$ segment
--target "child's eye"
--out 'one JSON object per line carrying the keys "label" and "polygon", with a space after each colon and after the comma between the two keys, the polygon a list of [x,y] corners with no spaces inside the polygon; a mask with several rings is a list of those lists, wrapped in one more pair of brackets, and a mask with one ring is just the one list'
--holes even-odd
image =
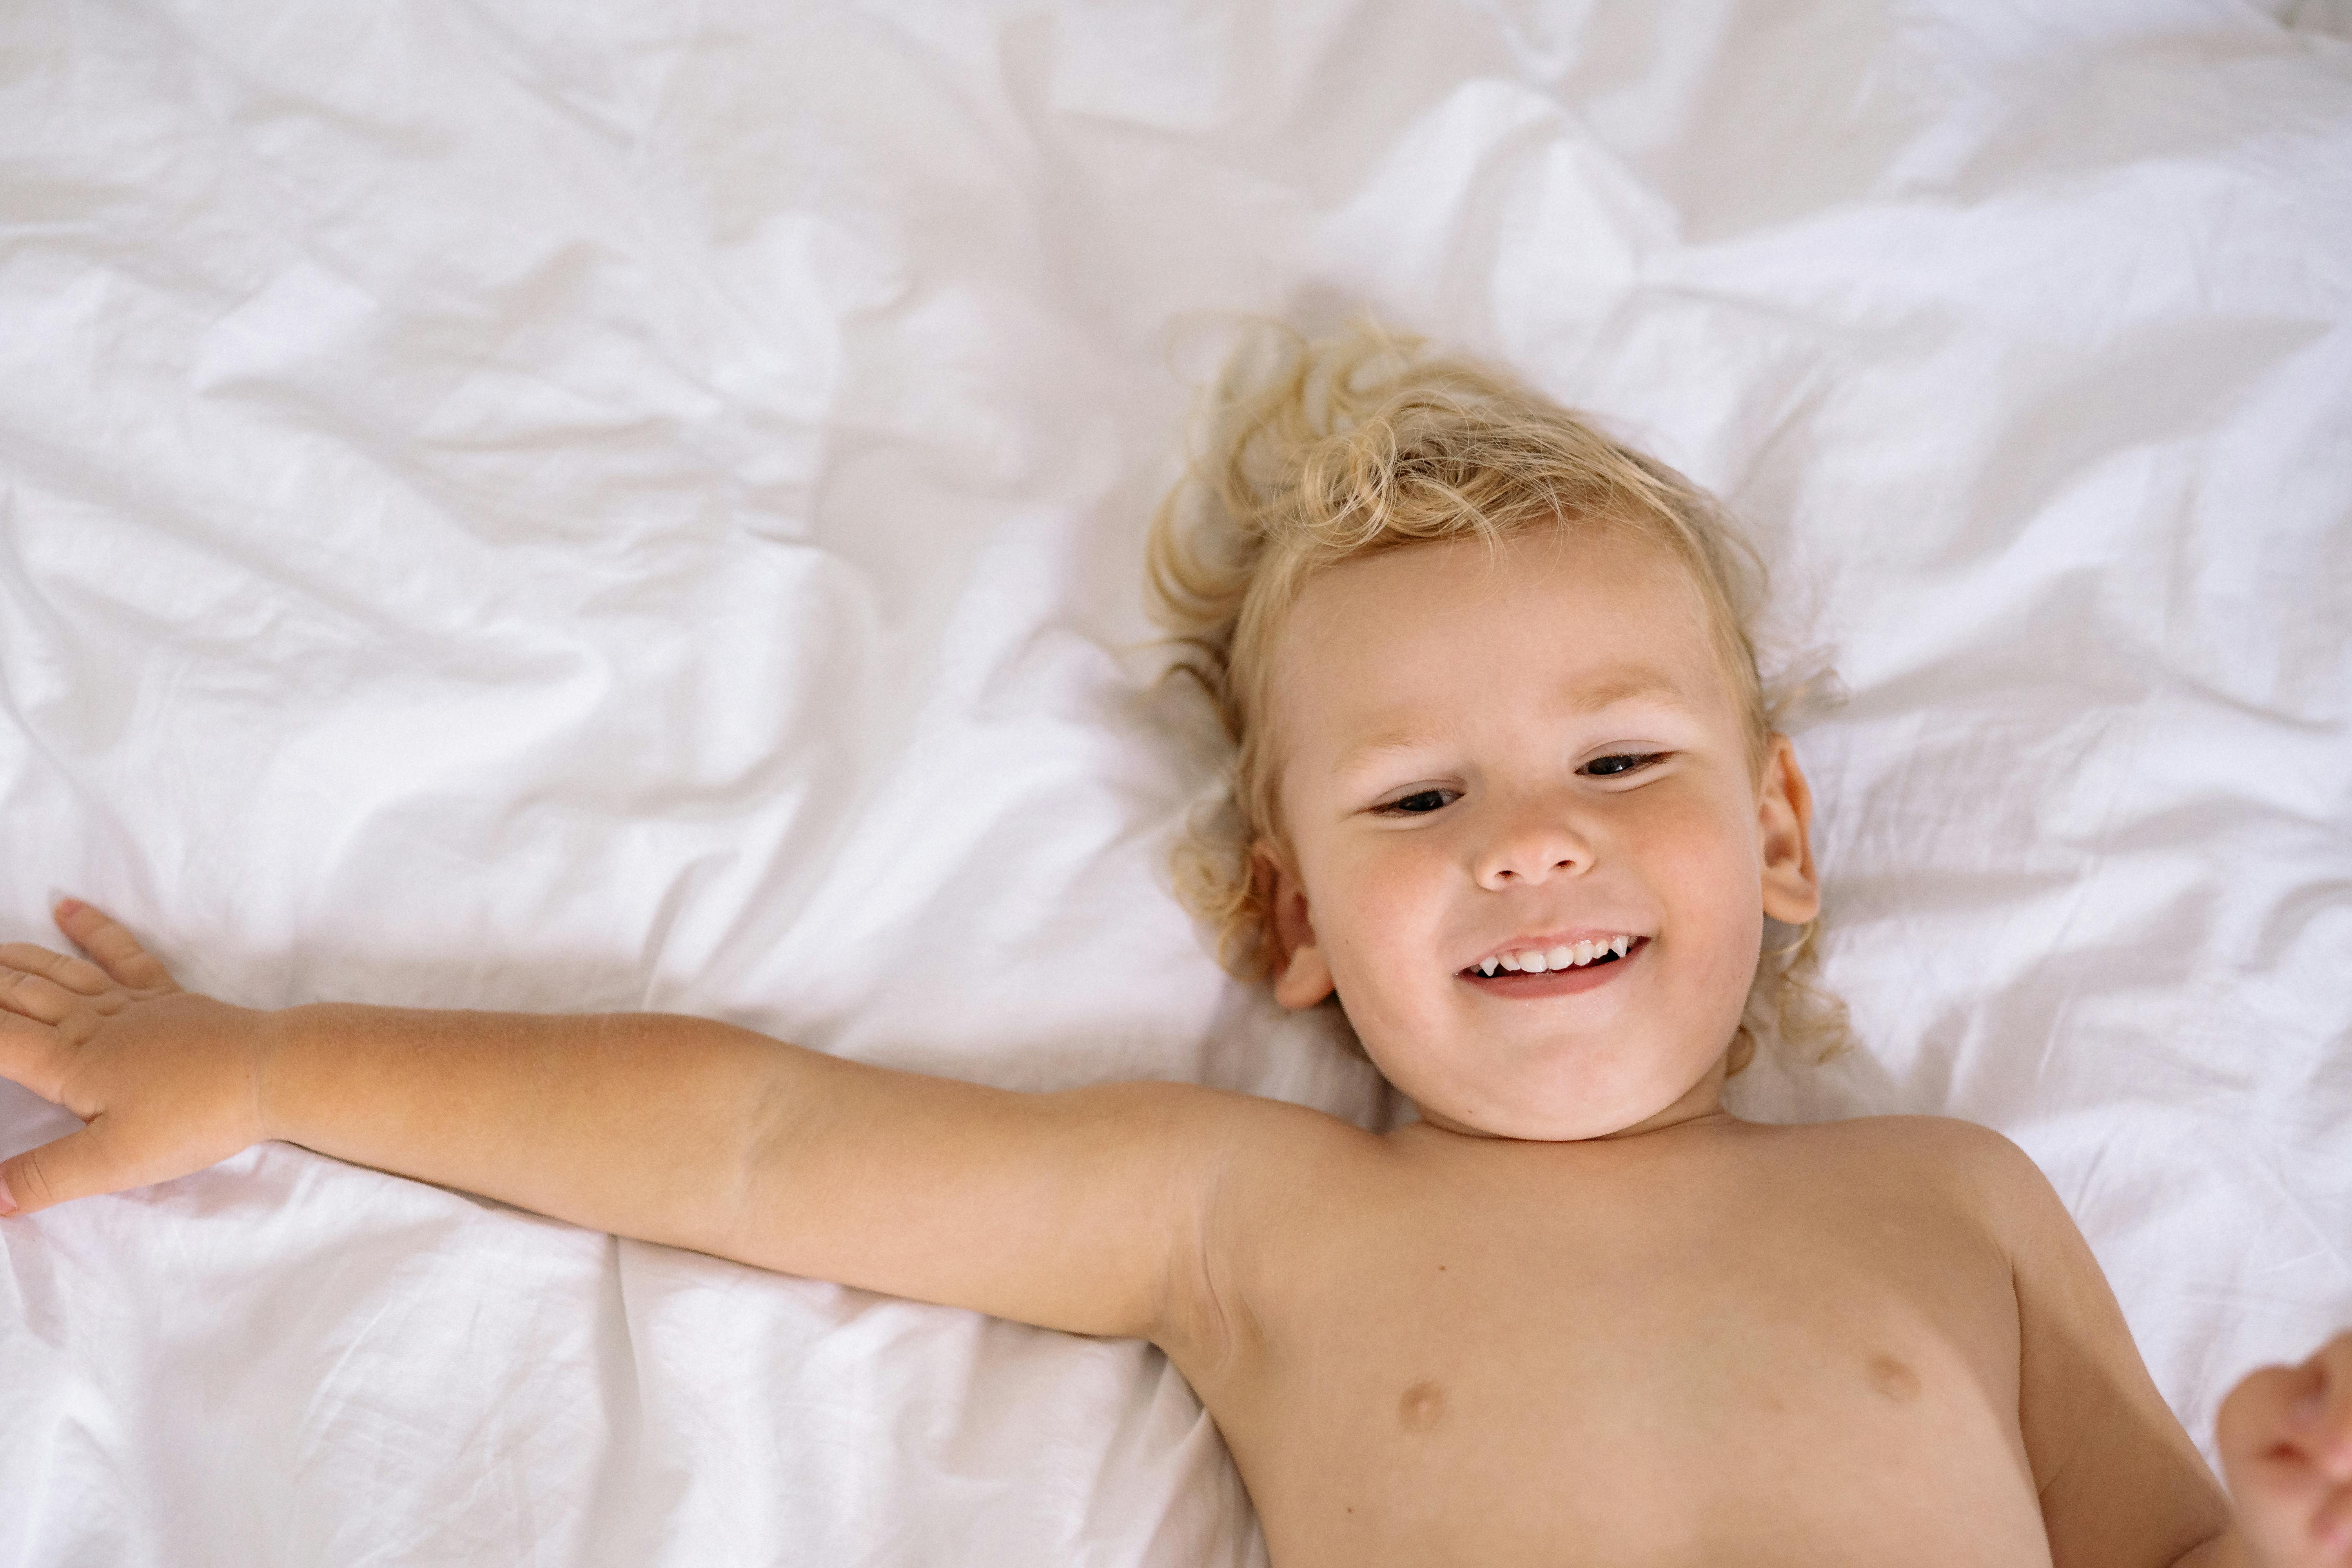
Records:
{"label": "child's eye", "polygon": [[1631,753],[1604,756],[1587,764],[1583,771],[1593,776],[1604,777],[1616,776],[1640,769],[1658,761],[1664,753]]}
{"label": "child's eye", "polygon": [[1382,812],[1421,816],[1438,809],[1450,803],[1454,792],[1433,788],[1418,791],[1398,799],[1379,809]]}

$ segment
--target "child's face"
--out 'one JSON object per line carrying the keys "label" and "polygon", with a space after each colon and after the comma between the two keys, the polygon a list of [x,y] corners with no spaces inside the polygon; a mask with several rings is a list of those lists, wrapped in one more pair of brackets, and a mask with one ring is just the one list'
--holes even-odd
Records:
{"label": "child's face", "polygon": [[[1636,539],[1526,535],[1492,553],[1478,541],[1404,549],[1337,567],[1311,580],[1276,637],[1268,705],[1287,853],[1272,846],[1277,998],[1307,1006],[1336,990],[1370,1056],[1428,1121],[1460,1131],[1550,1140],[1594,1137],[1712,1109],[1717,1075],[1756,971],[1764,916],[1801,924],[1818,909],[1807,835],[1810,801],[1787,742],[1776,738],[1760,788],[1750,770],[1738,693],[1713,650],[1699,595],[1672,557]],[[1558,972],[1481,973],[1482,960],[1623,934],[1638,940],[1624,959]]]}

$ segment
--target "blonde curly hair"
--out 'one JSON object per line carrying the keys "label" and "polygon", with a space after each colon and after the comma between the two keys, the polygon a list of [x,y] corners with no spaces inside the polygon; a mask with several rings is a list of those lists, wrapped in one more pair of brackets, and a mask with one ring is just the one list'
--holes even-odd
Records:
{"label": "blonde curly hair", "polygon": [[[1261,322],[1232,353],[1205,402],[1205,446],[1152,519],[1148,558],[1155,614],[1183,650],[1176,667],[1206,689],[1234,750],[1223,795],[1193,817],[1173,857],[1179,898],[1214,931],[1220,962],[1237,977],[1261,981],[1269,972],[1266,869],[1254,847],[1280,834],[1265,726],[1269,654],[1280,623],[1310,577],[1344,561],[1431,543],[1477,537],[1491,543],[1543,528],[1628,532],[1664,549],[1685,567],[1706,605],[1716,647],[1742,702],[1749,762],[1759,781],[1777,724],[1797,692],[1760,678],[1751,632],[1766,601],[1766,571],[1757,552],[1712,499],[1675,470],[1611,438],[1507,374],[1467,359],[1430,353],[1422,341],[1362,322],[1333,338],[1311,342],[1286,328]],[[1727,1062],[1737,1073],[1762,1041],[1776,1039],[1819,1061],[1848,1041],[1845,1005],[1816,984],[1818,918],[1764,952]]]}

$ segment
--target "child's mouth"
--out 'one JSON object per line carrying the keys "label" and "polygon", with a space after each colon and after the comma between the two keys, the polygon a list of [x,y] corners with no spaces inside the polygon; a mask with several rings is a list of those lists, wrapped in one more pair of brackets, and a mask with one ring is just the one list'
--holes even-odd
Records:
{"label": "child's mouth", "polygon": [[1535,998],[1573,994],[1588,990],[1612,980],[1622,968],[1647,951],[1649,938],[1635,938],[1622,955],[1608,950],[1596,953],[1585,963],[1538,972],[1498,969],[1490,974],[1482,972],[1482,965],[1473,965],[1457,973],[1457,977],[1483,990],[1507,996]]}

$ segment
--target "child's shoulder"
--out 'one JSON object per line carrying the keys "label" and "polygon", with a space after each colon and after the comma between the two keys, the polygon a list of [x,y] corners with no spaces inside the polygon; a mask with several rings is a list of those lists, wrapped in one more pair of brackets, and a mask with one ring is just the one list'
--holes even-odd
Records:
{"label": "child's shoulder", "polygon": [[2001,1230],[2021,1222],[2030,1226],[2064,1219],[2064,1210],[2044,1173],[2026,1152],[2003,1133],[1978,1123],[1950,1117],[1907,1114],[1877,1116],[1790,1126],[1783,1131],[1831,1159],[1876,1176],[1937,1189],[1973,1208]]}
{"label": "child's shoulder", "polygon": [[1784,1130],[1821,1142],[1839,1142],[1889,1155],[1936,1163],[1994,1169],[2021,1161],[2030,1165],[2031,1161],[2012,1141],[1991,1128],[1958,1118],[1920,1114],[1888,1114],[1811,1123],[1788,1124]]}

